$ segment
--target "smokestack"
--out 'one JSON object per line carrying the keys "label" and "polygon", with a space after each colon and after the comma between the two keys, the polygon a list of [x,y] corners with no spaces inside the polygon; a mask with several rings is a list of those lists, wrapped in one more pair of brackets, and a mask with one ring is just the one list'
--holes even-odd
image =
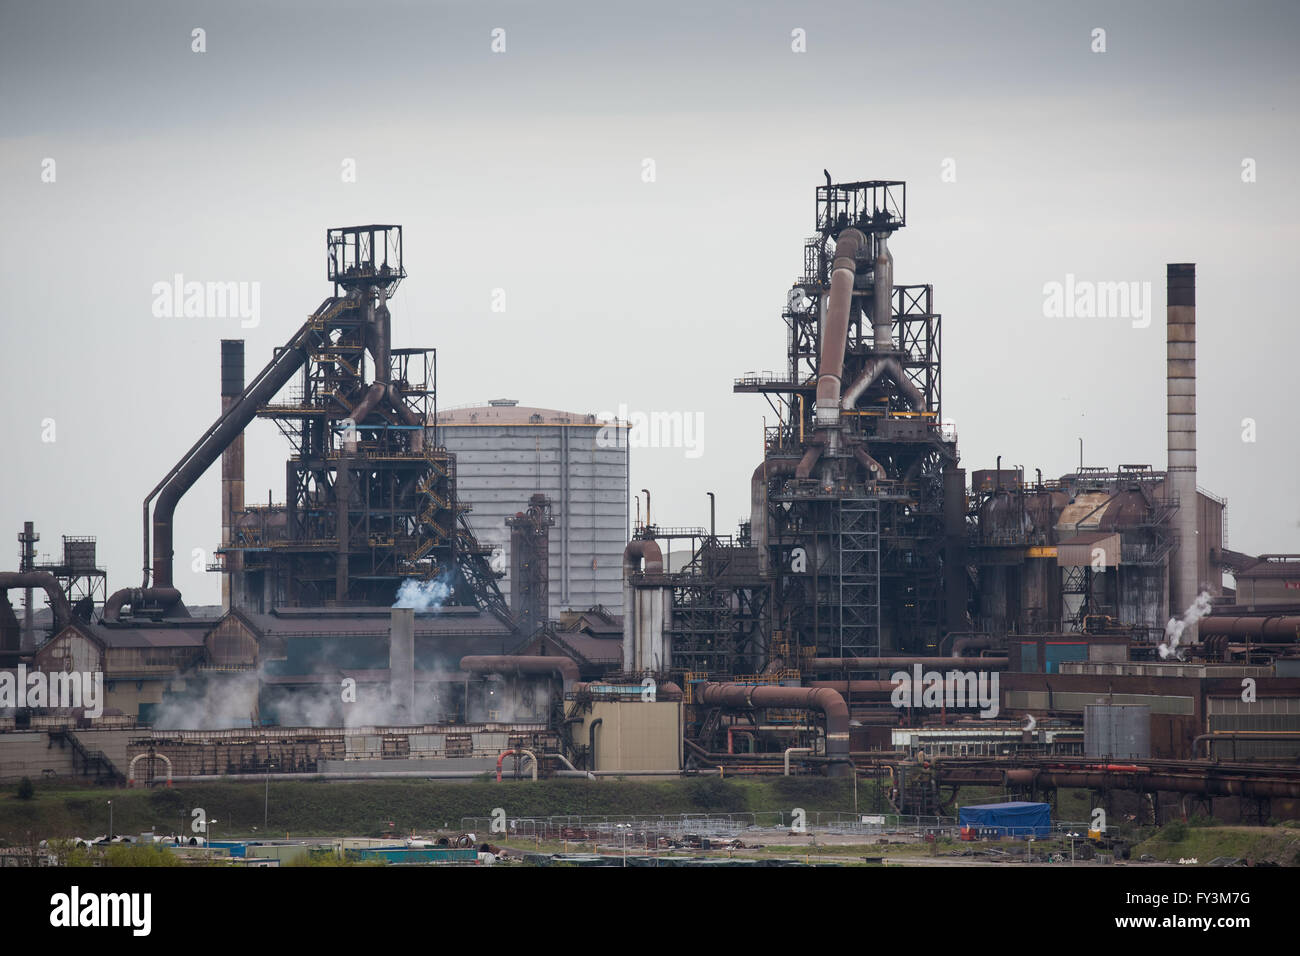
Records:
{"label": "smokestack", "polygon": [[390,699],[393,705],[394,719],[397,723],[409,724],[413,722],[414,700],[414,608],[394,608],[391,612],[390,639]]}
{"label": "smokestack", "polygon": [[[227,550],[234,542],[234,516],[245,508],[244,487],[244,438],[242,430],[222,453],[222,519],[221,546]],[[244,340],[221,340],[221,411],[223,416],[227,415],[244,391]],[[222,576],[222,602],[224,612],[231,609],[236,576],[242,569],[242,552],[223,551],[225,571]]]}
{"label": "smokestack", "polygon": [[[1167,264],[1167,425],[1168,459],[1167,490],[1178,497],[1179,506],[1174,520],[1179,542],[1171,557],[1171,616],[1178,616],[1195,601],[1198,591],[1198,513],[1196,463],[1195,334],[1195,264]],[[1196,642],[1193,624],[1181,643]]]}
{"label": "smokestack", "polygon": [[[24,618],[19,643],[20,653],[26,654],[35,651],[35,632],[34,625],[33,588],[29,586],[25,590],[25,605]],[[27,521],[19,538],[21,544],[20,573],[30,573],[35,571],[35,542],[39,540],[39,535],[34,532],[34,522]]]}

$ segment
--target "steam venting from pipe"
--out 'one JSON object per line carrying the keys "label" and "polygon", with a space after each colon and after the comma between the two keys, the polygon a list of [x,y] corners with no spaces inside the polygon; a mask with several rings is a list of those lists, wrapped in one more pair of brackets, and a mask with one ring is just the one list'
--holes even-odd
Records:
{"label": "steam venting from pipe", "polygon": [[1165,641],[1159,645],[1158,649],[1161,659],[1175,658],[1181,660],[1181,653],[1177,650],[1185,632],[1212,612],[1211,595],[1205,590],[1197,595],[1193,604],[1186,609],[1181,619],[1171,618],[1165,628]]}
{"label": "steam venting from pipe", "polygon": [[403,581],[398,590],[396,602],[391,606],[394,608],[407,608],[425,612],[440,610],[451,596],[453,590],[451,582],[452,576],[450,572],[431,580],[408,579]]}

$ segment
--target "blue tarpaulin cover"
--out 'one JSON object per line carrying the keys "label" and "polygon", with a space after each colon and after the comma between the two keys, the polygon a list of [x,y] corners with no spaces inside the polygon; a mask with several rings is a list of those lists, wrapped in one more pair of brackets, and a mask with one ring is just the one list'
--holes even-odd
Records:
{"label": "blue tarpaulin cover", "polygon": [[1044,837],[1050,833],[1051,823],[1049,803],[1008,802],[996,804],[964,806],[959,809],[959,824],[964,827],[981,827],[996,828],[999,832],[1010,835]]}

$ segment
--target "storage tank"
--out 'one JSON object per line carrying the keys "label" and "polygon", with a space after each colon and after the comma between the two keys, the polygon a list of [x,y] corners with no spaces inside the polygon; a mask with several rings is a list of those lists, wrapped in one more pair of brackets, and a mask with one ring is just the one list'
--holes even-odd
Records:
{"label": "storage tank", "polygon": [[550,570],[548,616],[556,620],[561,609],[583,609],[600,604],[617,614],[622,612],[622,553],[628,539],[628,435],[626,426],[597,420],[596,416],[521,405],[512,399],[499,399],[485,404],[439,411],[437,441],[456,454],[457,498],[473,507],[466,517],[478,540],[498,547],[502,555],[493,564],[508,574],[501,582],[502,591],[509,594],[510,536],[504,521],[525,509],[533,493],[549,496],[554,519],[549,542]]}
{"label": "storage tank", "polygon": [[1084,714],[1085,754],[1089,756],[1129,759],[1134,758],[1151,758],[1150,734],[1151,721],[1149,705],[1086,705]]}

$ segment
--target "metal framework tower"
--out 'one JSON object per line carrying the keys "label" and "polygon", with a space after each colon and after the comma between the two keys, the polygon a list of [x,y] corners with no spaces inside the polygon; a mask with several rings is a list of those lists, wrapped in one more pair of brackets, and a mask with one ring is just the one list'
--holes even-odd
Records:
{"label": "metal framework tower", "polygon": [[522,635],[530,635],[546,623],[549,604],[549,530],[555,523],[549,497],[539,493],[531,496],[527,510],[504,520],[511,533],[511,607]]}
{"label": "metal framework tower", "polygon": [[870,657],[888,649],[922,652],[932,648],[965,608],[965,575],[945,574],[946,542],[964,538],[963,509],[944,510],[945,485],[957,468],[956,441],[941,425],[941,317],[933,309],[930,285],[894,285],[889,238],[906,224],[906,187],[901,181],[875,181],[835,184],[829,179],[816,191],[816,234],[804,244],[804,274],[789,291],[786,312],[788,370],[779,376],[753,376],[736,380],[735,392],[764,394],[779,422],[766,430],[764,462],[755,473],[751,534],[772,587],[772,627],[790,647],[791,665],[808,656]]}
{"label": "metal framework tower", "polygon": [[436,349],[392,349],[388,302],[406,274],[402,261],[402,229],[394,224],[330,229],[327,234],[328,276],[336,290],[309,319],[298,385],[284,401],[262,403],[256,415],[274,421],[293,447],[286,468],[286,503],[247,507],[232,515],[228,541],[219,553],[239,555],[240,561],[222,561],[216,568],[243,577],[236,594],[259,595],[262,606],[340,604],[389,605],[403,579],[442,579],[453,589],[452,603],[478,605],[509,617],[488,560],[492,548],[478,543],[468,529],[456,498],[455,457],[436,442]]}

